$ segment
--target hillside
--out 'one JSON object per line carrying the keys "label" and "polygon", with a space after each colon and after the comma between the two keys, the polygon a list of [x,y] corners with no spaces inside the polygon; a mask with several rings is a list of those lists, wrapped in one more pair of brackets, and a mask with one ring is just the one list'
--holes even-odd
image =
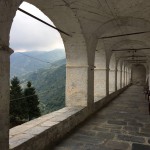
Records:
{"label": "hillside", "polygon": [[[17,76],[19,77],[26,74],[37,71],[39,69],[44,68],[48,68],[53,65],[53,63],[57,61],[65,58],[65,51],[64,51],[60,49],[56,49],[58,50],[48,51],[49,52],[41,51],[36,51],[20,53],[19,52],[17,53],[12,54],[10,59],[11,63],[9,64],[11,64],[10,69],[11,67],[10,73],[11,79],[13,76]],[[46,63],[47,62],[49,63]]]}
{"label": "hillside", "polygon": [[27,75],[23,77],[24,79],[23,84],[21,85],[25,86],[25,84],[27,81],[31,81],[36,89],[39,96],[39,97],[41,104],[40,106],[42,111],[42,114],[45,114],[52,111],[57,110],[65,106],[65,88],[66,72],[65,65],[63,65],[58,67],[52,66],[51,68],[47,69],[41,69],[38,71]]}
{"label": "hillside", "polygon": [[[25,56],[19,53],[14,53],[11,57],[11,79],[13,76],[17,76],[21,82],[21,86],[25,89],[27,81],[31,81],[34,87],[35,87],[39,97],[40,103],[40,107],[42,111],[42,115],[52,111],[57,110],[65,106],[65,86],[66,74],[65,63],[66,65],[65,52],[62,50],[53,50],[55,51],[45,52],[28,52],[22,53],[29,56]],[[44,63],[32,58],[33,57],[42,60],[52,62],[50,63]]]}

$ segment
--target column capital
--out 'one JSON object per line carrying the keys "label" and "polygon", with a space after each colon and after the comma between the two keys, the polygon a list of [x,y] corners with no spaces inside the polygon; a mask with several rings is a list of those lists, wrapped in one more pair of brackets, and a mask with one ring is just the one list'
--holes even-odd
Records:
{"label": "column capital", "polygon": [[96,68],[93,70],[105,70],[106,71],[108,69],[104,68]]}
{"label": "column capital", "polygon": [[96,66],[90,65],[66,65],[66,68],[88,68],[92,70],[96,69]]}

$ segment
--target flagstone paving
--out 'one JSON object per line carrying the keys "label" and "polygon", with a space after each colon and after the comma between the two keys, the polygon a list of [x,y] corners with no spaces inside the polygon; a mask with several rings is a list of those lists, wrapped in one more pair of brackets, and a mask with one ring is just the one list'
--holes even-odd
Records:
{"label": "flagstone paving", "polygon": [[148,110],[148,101],[144,97],[143,91],[143,87],[139,86],[131,86],[124,92],[120,96],[115,99],[108,105],[104,108],[95,114],[89,119],[82,124],[81,126],[76,129],[68,136],[63,140],[55,146],[54,150],[150,150],[150,116]]}

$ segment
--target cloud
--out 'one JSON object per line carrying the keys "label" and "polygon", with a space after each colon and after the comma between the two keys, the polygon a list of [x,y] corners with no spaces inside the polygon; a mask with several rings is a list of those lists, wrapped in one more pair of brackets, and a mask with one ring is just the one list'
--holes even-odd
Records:
{"label": "cloud", "polygon": [[[26,15],[19,11],[17,11],[16,15],[13,22],[10,34],[10,47],[16,51],[21,51],[19,50],[28,51],[36,51],[34,50],[41,51],[47,51],[59,48],[65,49],[64,48],[63,42],[59,33],[59,32],[34,19],[29,16]],[[20,7],[25,10],[45,21],[53,25],[53,24],[49,19],[49,18],[44,15],[41,11],[32,5],[29,4],[25,2],[23,2],[23,3]]]}

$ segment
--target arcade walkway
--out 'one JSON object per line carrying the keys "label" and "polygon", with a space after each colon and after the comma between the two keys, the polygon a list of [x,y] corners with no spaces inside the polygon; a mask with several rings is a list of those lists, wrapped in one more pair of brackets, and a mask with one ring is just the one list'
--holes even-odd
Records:
{"label": "arcade walkway", "polygon": [[145,100],[143,92],[143,88],[139,86],[131,86],[123,93],[106,107],[102,110],[95,114],[89,119],[85,122],[83,124],[64,140],[57,144],[54,150],[150,150],[150,117],[148,111],[148,104],[147,100]]}

